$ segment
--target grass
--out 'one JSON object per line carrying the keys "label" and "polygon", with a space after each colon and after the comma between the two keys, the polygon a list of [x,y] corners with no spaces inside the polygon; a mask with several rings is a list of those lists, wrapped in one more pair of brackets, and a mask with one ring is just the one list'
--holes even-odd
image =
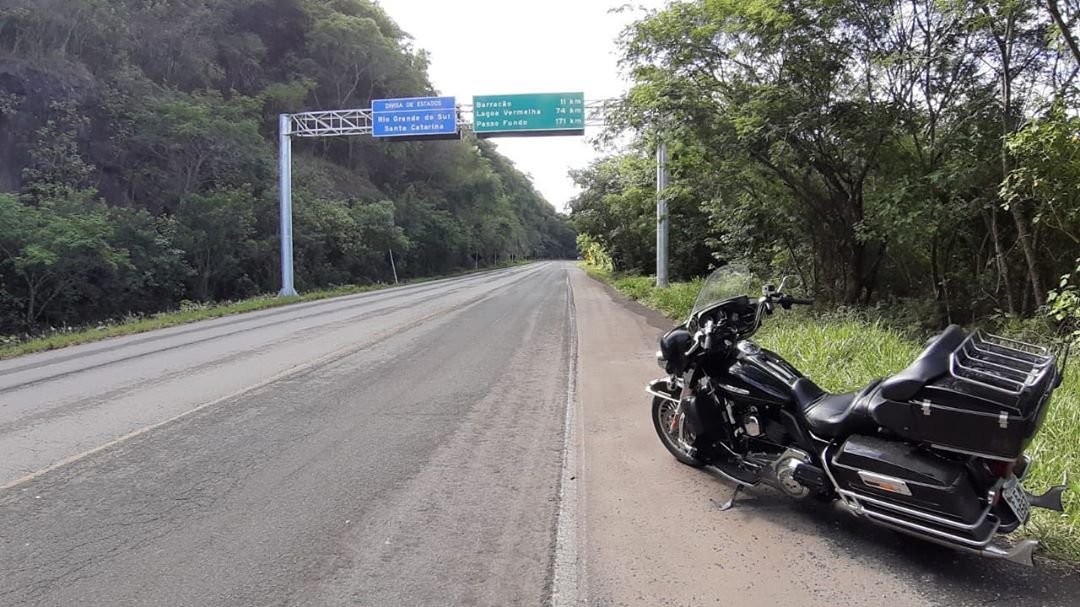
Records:
{"label": "grass", "polygon": [[[755,338],[761,345],[777,351],[822,387],[835,392],[859,389],[873,379],[890,375],[907,366],[922,351],[922,343],[912,338],[910,332],[850,315],[835,314],[815,316],[810,314],[778,311]],[[1049,557],[1080,564],[1080,476],[1077,472],[1080,461],[1080,365],[1074,357],[1067,366],[1063,383],[1055,393],[1041,431],[1028,451],[1036,462],[1025,484],[1037,493],[1055,484],[1069,484],[1064,500],[1067,511],[1063,514],[1035,508],[1031,520],[1020,534],[1041,540],[1043,549]],[[701,282],[673,284],[668,289],[657,289],[651,277],[619,277],[602,269],[584,267],[591,276],[607,282],[626,295],[679,321],[686,320]]]}
{"label": "grass", "polygon": [[[266,295],[240,301],[213,303],[183,302],[179,310],[103,323],[96,326],[58,330],[46,335],[23,339],[0,336],[0,360],[94,342],[114,337],[136,334],[206,320],[300,303],[373,291],[388,288],[396,285],[377,283],[365,285],[349,285],[311,292],[293,297],[281,297]],[[401,284],[415,284],[452,276],[458,276],[488,270],[527,264],[531,261],[520,261],[500,264],[494,268],[487,268],[443,276],[428,277],[404,282]]]}

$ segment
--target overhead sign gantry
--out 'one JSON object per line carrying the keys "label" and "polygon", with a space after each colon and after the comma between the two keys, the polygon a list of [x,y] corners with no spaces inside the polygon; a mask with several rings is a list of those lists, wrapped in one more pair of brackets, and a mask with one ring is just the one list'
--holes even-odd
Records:
{"label": "overhead sign gantry", "polygon": [[[553,93],[474,96],[471,105],[458,104],[455,97],[423,97],[373,100],[370,108],[282,114],[279,118],[281,245],[282,296],[294,296],[292,216],[291,175],[292,137],[306,138],[366,135],[379,139],[402,141],[459,139],[463,131],[472,130],[478,138],[583,135],[586,126],[602,126],[614,100],[586,100],[583,92]],[[666,145],[658,145],[657,256],[657,282],[664,287],[667,282],[667,212],[663,192],[666,182]]]}

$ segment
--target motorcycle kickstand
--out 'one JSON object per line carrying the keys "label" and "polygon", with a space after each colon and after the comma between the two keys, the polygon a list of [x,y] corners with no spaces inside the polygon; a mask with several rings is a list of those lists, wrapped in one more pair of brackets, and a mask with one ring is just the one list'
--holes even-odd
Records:
{"label": "motorcycle kickstand", "polygon": [[732,508],[736,499],[736,498],[742,489],[744,485],[737,484],[729,499],[722,504],[718,504],[719,511],[723,512],[728,510]]}

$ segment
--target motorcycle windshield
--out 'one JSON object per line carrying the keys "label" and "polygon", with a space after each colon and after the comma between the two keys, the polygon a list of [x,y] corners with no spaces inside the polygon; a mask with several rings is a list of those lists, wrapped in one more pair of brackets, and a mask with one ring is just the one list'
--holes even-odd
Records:
{"label": "motorcycle windshield", "polygon": [[719,302],[754,293],[754,278],[746,266],[735,264],[729,264],[713,272],[705,281],[699,293],[692,312],[694,314]]}

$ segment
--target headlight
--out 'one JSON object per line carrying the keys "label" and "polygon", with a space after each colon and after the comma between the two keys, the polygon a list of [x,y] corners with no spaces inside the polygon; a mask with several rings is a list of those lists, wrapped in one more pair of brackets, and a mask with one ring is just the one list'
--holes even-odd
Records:
{"label": "headlight", "polygon": [[662,351],[658,350],[655,355],[658,366],[662,369],[666,370],[666,365],[667,361],[665,359]]}

